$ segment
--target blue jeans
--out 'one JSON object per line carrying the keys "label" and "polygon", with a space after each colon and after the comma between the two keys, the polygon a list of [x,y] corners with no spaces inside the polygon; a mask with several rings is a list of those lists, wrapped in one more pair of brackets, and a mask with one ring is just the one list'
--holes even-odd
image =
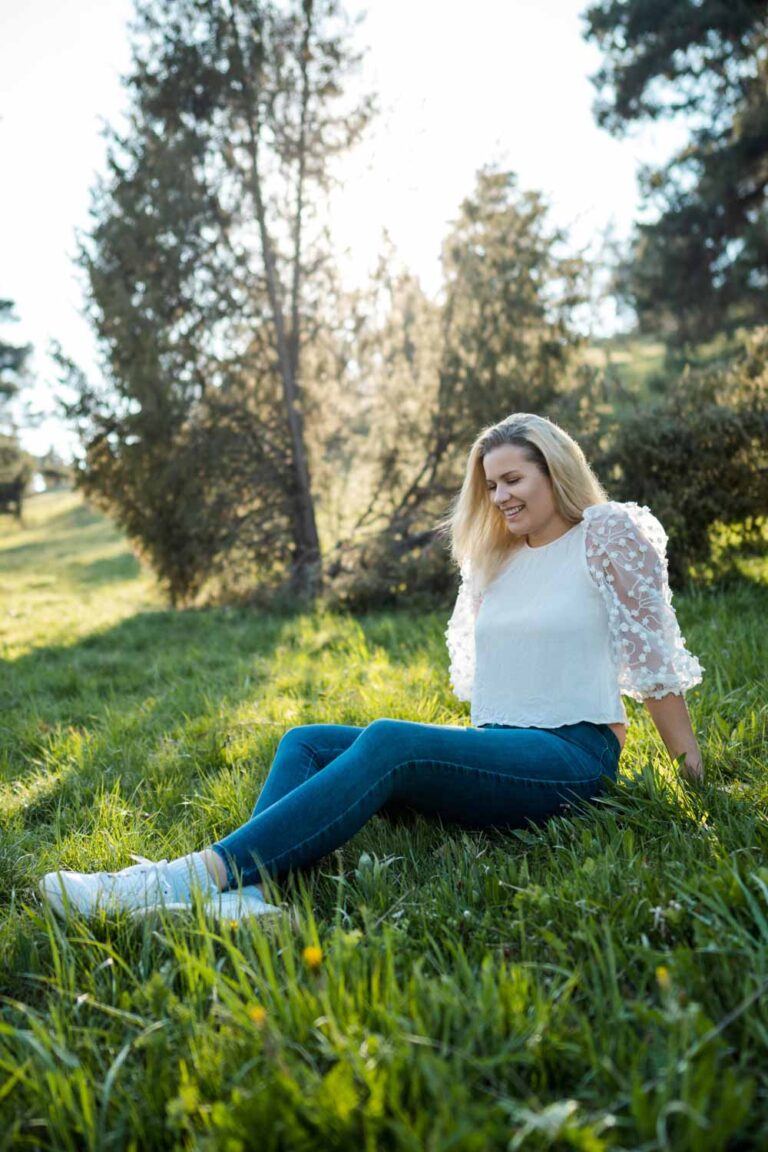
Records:
{"label": "blue jeans", "polygon": [[604,777],[616,780],[621,746],[609,726],[585,721],[549,729],[494,725],[462,727],[379,718],[365,727],[315,723],[291,728],[283,736],[250,821],[210,846],[224,859],[229,885],[260,883],[265,873],[278,879],[317,860],[348,841],[377,811],[389,814],[407,809],[472,828],[511,827],[542,822],[575,801],[590,799],[604,790]]}

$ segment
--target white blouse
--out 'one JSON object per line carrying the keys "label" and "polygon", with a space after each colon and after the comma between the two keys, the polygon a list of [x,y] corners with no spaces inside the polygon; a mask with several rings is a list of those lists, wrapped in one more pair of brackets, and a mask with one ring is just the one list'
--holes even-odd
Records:
{"label": "white blouse", "polygon": [[622,693],[638,700],[683,693],[702,680],[703,666],[686,648],[671,601],[666,558],[667,535],[648,507],[610,501],[585,508],[582,520],[553,542],[534,548],[523,542],[484,591],[476,588],[470,561],[464,561],[456,602],[445,633],[450,659],[450,680],[457,698],[471,702],[471,725],[497,723],[528,727],[556,727],[586,720],[596,723],[627,723]]}

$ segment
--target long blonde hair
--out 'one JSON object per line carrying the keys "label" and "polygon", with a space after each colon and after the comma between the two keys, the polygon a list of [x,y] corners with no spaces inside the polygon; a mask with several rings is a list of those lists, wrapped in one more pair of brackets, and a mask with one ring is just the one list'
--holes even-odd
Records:
{"label": "long blonde hair", "polygon": [[502,516],[489,497],[482,459],[493,449],[508,444],[522,447],[526,458],[537,466],[550,480],[556,507],[562,516],[575,524],[579,522],[586,507],[608,501],[608,496],[590,466],[581,448],[569,434],[548,418],[528,413],[513,413],[498,423],[487,427],[479,433],[469,453],[462,488],[452,502],[450,511],[437,525],[438,534],[449,536],[451,555],[460,567],[468,559],[476,578],[476,588],[481,589],[491,582],[512,552],[521,547],[523,540],[512,537]]}

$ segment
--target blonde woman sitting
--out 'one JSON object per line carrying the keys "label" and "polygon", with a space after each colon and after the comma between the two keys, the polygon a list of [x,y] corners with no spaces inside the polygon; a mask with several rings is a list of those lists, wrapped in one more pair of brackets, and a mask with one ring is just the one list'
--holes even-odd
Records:
{"label": "blonde woman sitting", "polygon": [[143,913],[157,907],[189,908],[196,889],[217,916],[236,918],[280,911],[263,898],[264,879],[278,880],[328,854],[354,836],[376,812],[406,808],[472,828],[513,827],[546,820],[574,801],[592,801],[616,775],[628,725],[622,695],[644,701],[669,753],[689,780],[703,780],[702,760],[684,699],[685,691],[702,680],[700,663],[684,646],[668,587],[665,529],[646,507],[609,500],[575,440],[549,419],[522,412],[481,431],[471,449],[462,488],[440,529],[450,537],[452,555],[461,568],[461,584],[446,632],[452,684],[459,699],[471,702],[471,723],[465,727],[380,718],[365,726],[311,724],[290,728],[282,738],[250,820],[215,843],[172,861],[147,861],[116,872],[52,872],[41,880],[41,892],[59,914],[92,914],[100,907]]}

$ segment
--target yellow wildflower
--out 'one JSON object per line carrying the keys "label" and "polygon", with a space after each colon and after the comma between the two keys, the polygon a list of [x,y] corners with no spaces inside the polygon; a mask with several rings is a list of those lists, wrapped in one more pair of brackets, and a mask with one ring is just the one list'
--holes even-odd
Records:
{"label": "yellow wildflower", "polygon": [[308,946],[304,948],[302,955],[304,962],[310,969],[316,969],[321,965],[322,959],[322,948],[315,946]]}
{"label": "yellow wildflower", "polygon": [[671,982],[668,967],[661,965],[657,967],[655,972],[658,985],[664,991],[668,990]]}
{"label": "yellow wildflower", "polygon": [[267,1015],[265,1008],[258,1004],[254,1004],[249,1010],[248,1014],[250,1019],[255,1025],[262,1025]]}

